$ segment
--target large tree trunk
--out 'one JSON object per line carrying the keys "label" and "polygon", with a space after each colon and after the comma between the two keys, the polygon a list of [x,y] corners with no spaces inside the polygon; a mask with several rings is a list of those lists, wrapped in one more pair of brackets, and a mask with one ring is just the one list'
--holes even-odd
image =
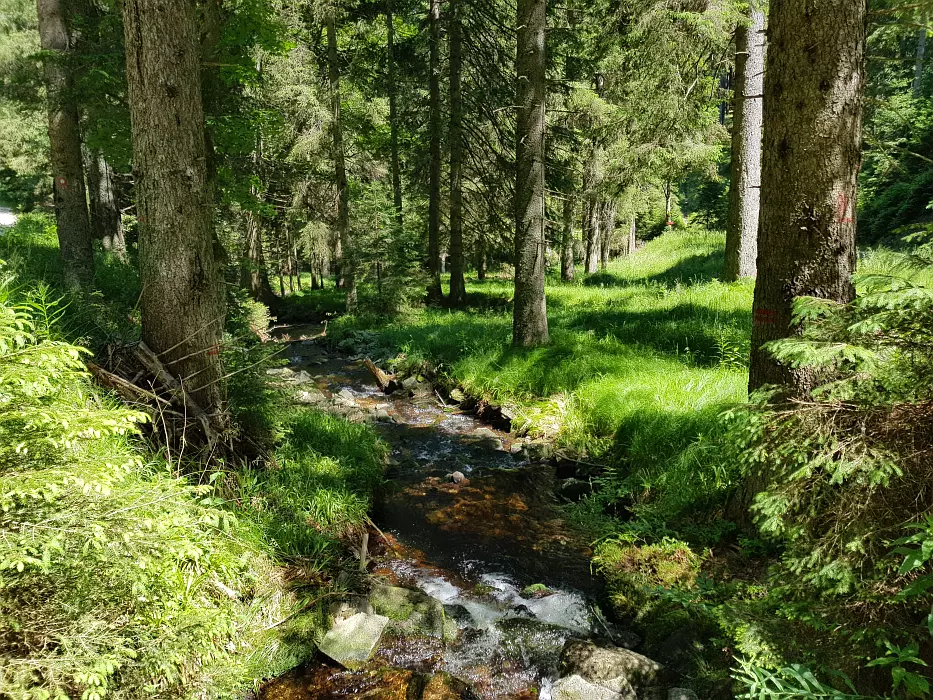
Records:
{"label": "large tree trunk", "polygon": [[563,201],[563,228],[561,242],[561,280],[568,282],[573,281],[574,277],[574,237],[573,224],[574,202],[568,195]]}
{"label": "large tree trunk", "polygon": [[729,196],[729,210],[723,279],[728,282],[743,277],[755,277],[756,271],[758,225],[761,188],[761,161],[764,77],[766,44],[764,11],[752,3],[750,11],[750,25],[737,27],[735,35],[735,82],[733,116],[731,176]]}
{"label": "large tree trunk", "polygon": [[611,240],[615,230],[616,218],[616,204],[610,200],[603,203],[602,212],[602,222],[600,240],[600,266],[602,270],[606,270],[608,266],[611,246]]}
{"label": "large tree trunk", "polygon": [[74,289],[89,288],[93,282],[94,266],[91,230],[87,206],[77,104],[74,95],[74,83],[69,62],[73,49],[65,14],[66,1],[62,0],[36,0],[41,49],[48,53],[44,63],[48,111],[48,128],[57,231],[66,286]]}
{"label": "large tree trunk", "polygon": [[545,54],[546,0],[517,0],[517,55],[516,190],[515,281],[513,319],[513,345],[523,347],[540,345],[548,342],[545,291],[545,194],[544,177],[545,103],[546,99]]}
{"label": "large tree trunk", "polygon": [[326,27],[328,50],[328,63],[332,113],[332,153],[335,171],[335,182],[337,198],[337,244],[335,252],[339,261],[339,275],[346,293],[346,310],[350,313],[356,312],[357,304],[356,275],[354,260],[354,253],[350,239],[349,220],[349,190],[346,172],[341,113],[340,77],[338,61],[335,9],[331,7],[327,16]]}
{"label": "large tree trunk", "polygon": [[463,305],[465,298],[462,202],[463,204],[462,177],[463,145],[461,80],[462,52],[461,0],[451,0],[450,7],[449,42],[450,64],[450,122],[449,126],[450,172],[450,303],[455,306]]}
{"label": "large tree trunk", "polygon": [[256,213],[248,210],[245,215],[245,226],[244,253],[241,268],[241,286],[248,291],[251,298],[264,304],[274,310],[278,301],[273,292],[270,284],[264,256],[261,217]]}
{"label": "large tree trunk", "polygon": [[398,116],[397,111],[397,93],[395,75],[393,0],[386,0],[387,52],[387,88],[389,99],[390,140],[391,148],[391,171],[396,224],[399,236],[403,230],[403,208],[399,148]]}
{"label": "large tree trunk", "polygon": [[114,189],[114,174],[112,168],[101,151],[88,151],[86,153],[86,169],[89,193],[90,217],[93,238],[100,240],[103,249],[125,262],[127,258],[127,253],[121,215]]}
{"label": "large tree trunk", "polygon": [[442,297],[441,282],[440,219],[441,171],[441,112],[439,55],[440,47],[440,0],[429,0],[429,24],[430,46],[429,73],[429,122],[430,140],[428,242],[428,264],[430,275],[428,290],[428,298],[432,301],[439,301]]}
{"label": "large tree trunk", "polygon": [[213,206],[206,168],[204,122],[200,90],[200,61],[194,4],[183,0],[124,0],[124,21],[127,75],[138,202],[142,319],[142,338],[171,372],[180,377],[187,390],[206,411],[222,411],[224,398],[220,353],[224,316],[222,284],[213,246]]}
{"label": "large tree trunk", "polygon": [[861,150],[861,127],[865,66],[866,0],[771,0],[769,22],[769,45],[765,83],[764,139],[758,269],[753,310],[752,348],[749,386],[752,391],[766,384],[783,385],[789,394],[805,393],[818,379],[811,370],[797,370],[778,364],[762,344],[799,333],[799,327],[792,322],[792,305],[796,297],[811,296],[848,303],[855,295],[851,278],[855,265],[855,209]]}

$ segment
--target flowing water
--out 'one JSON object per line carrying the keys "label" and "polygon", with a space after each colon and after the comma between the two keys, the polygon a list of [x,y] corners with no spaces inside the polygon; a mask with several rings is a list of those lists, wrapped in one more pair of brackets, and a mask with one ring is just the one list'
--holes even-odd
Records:
{"label": "flowing water", "polygon": [[[380,532],[373,536],[371,573],[391,584],[419,589],[444,604],[447,617],[457,621],[458,640],[445,644],[436,638],[385,638],[371,663],[353,674],[320,657],[269,684],[261,694],[266,700],[345,697],[407,698],[418,674],[444,671],[469,683],[480,698],[549,698],[548,685],[556,676],[558,655],[568,637],[607,636],[610,628],[593,613],[592,600],[600,593],[589,571],[589,550],[585,541],[562,521],[554,504],[555,475],[553,466],[531,463],[512,453],[511,435],[486,425],[473,415],[446,404],[427,384],[386,397],[359,360],[327,354],[310,340],[289,345],[293,368],[308,371],[323,394],[370,413],[378,411],[382,419],[374,424],[392,449],[386,488],[376,504],[372,517]],[[524,587],[543,583],[546,595],[522,595]],[[455,484],[449,475],[458,471],[465,478]]]}

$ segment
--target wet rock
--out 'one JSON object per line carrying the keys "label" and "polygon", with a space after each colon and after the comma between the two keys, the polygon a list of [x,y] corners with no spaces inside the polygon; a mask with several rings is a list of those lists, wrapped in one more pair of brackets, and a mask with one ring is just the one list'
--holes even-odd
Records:
{"label": "wet rock", "polygon": [[467,399],[466,394],[458,388],[454,388],[449,392],[449,396],[450,400],[457,403],[461,403]]}
{"label": "wet rock", "polygon": [[389,422],[393,420],[391,415],[387,409],[383,408],[377,408],[372,414],[374,419],[378,421]]}
{"label": "wet rock", "polygon": [[527,598],[539,598],[553,593],[544,584],[536,583],[525,587],[521,592],[522,597]]}
{"label": "wet rock", "polygon": [[561,673],[565,675],[579,675],[587,680],[620,692],[629,685],[635,689],[655,684],[663,671],[661,664],[630,650],[612,646],[600,647],[590,641],[580,640],[569,640],[564,648],[560,658]]}
{"label": "wet rock", "polygon": [[534,462],[540,462],[547,461],[553,455],[553,448],[550,442],[537,440],[524,443],[522,450],[522,454],[525,459]]}
{"label": "wet rock", "polygon": [[347,388],[343,388],[335,397],[345,402],[352,403],[356,404],[356,399],[353,393]]}
{"label": "wet rock", "polygon": [[391,620],[388,632],[401,636],[425,635],[440,638],[450,637],[451,632],[456,637],[456,624],[450,629],[449,625],[445,626],[446,620],[443,603],[418,590],[380,584],[375,584],[368,599],[376,612],[386,616]]}
{"label": "wet rock", "polygon": [[551,700],[636,700],[635,692],[629,687],[622,693],[590,682],[578,675],[572,675],[560,679],[551,686]]}
{"label": "wet rock", "polygon": [[573,478],[569,478],[561,482],[559,489],[559,495],[564,499],[568,501],[575,502],[579,501],[588,495],[592,493],[593,489],[591,482]]}
{"label": "wet rock", "polygon": [[440,672],[432,675],[425,685],[421,695],[421,700],[473,700],[476,696],[467,683],[444,672]]}
{"label": "wet rock", "polygon": [[350,670],[358,669],[365,664],[373,653],[389,621],[388,617],[360,612],[334,625],[326,634],[320,645],[320,651]]}
{"label": "wet rock", "polygon": [[507,658],[515,660],[541,668],[555,668],[567,639],[574,634],[569,629],[530,618],[522,617],[509,617],[494,622],[494,628],[500,637],[499,647]]}
{"label": "wet rock", "polygon": [[401,381],[401,385],[403,389],[410,390],[414,389],[419,383],[418,379],[414,376],[410,376],[405,378]]}
{"label": "wet rock", "polygon": [[459,483],[463,482],[466,478],[464,474],[460,471],[456,471],[448,475],[449,480],[454,483]]}
{"label": "wet rock", "polygon": [[668,693],[668,700],[699,700],[698,696],[693,690],[681,688],[671,688]]}
{"label": "wet rock", "polygon": [[509,450],[512,455],[517,456],[521,455],[523,448],[523,443],[519,442],[514,442],[511,446]]}
{"label": "wet rock", "polygon": [[466,626],[474,624],[474,618],[468,609],[463,604],[444,604],[445,618],[453,621],[459,626]]}
{"label": "wet rock", "polygon": [[297,396],[298,401],[305,404],[314,405],[319,405],[327,402],[327,398],[319,389],[311,387],[303,390],[298,393]]}
{"label": "wet rock", "polygon": [[499,434],[493,430],[489,428],[484,427],[474,430],[472,433],[472,435],[478,438],[492,439],[497,440],[499,439]]}
{"label": "wet rock", "polygon": [[271,368],[266,370],[266,375],[286,380],[294,376],[295,372],[290,369],[286,367],[278,367],[276,368]]}

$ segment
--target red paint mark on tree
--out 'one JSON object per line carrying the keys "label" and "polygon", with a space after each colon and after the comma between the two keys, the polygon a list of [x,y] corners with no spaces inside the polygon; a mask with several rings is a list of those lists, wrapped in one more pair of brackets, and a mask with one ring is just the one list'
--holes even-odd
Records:
{"label": "red paint mark on tree", "polygon": [[59,177],[58,176],[57,181],[58,186],[62,188],[66,188],[68,184],[67,178],[63,177]]}
{"label": "red paint mark on tree", "polygon": [[837,200],[837,223],[853,223],[853,218],[850,212],[850,199],[848,195],[844,193],[839,193]]}
{"label": "red paint mark on tree", "polygon": [[207,351],[207,355],[211,356],[215,356],[219,354],[219,347],[216,343]]}
{"label": "red paint mark on tree", "polygon": [[753,322],[759,324],[772,324],[776,322],[777,318],[777,311],[770,309],[755,309],[753,313]]}

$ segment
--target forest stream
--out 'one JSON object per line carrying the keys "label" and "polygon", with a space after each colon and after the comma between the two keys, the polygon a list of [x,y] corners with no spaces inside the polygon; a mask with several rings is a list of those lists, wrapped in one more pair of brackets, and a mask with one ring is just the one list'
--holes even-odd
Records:
{"label": "forest stream", "polygon": [[[590,575],[588,543],[564,523],[556,509],[557,471],[551,464],[532,461],[508,433],[489,426],[471,413],[446,403],[430,384],[411,379],[402,390],[386,396],[359,358],[335,354],[314,340],[288,340],[289,367],[272,371],[295,385],[299,399],[357,420],[370,420],[391,448],[386,485],[374,508],[369,569],[377,583],[369,599],[356,597],[341,606],[347,614],[367,612],[401,596],[401,607],[425,612],[417,623],[398,622],[405,614],[386,613],[392,621],[368,662],[351,672],[320,653],[301,667],[268,683],[259,696],[265,700],[362,697],[379,698],[471,697],[490,698],[550,698],[562,650],[569,639],[599,639],[625,648],[638,644],[638,638],[606,621],[593,604],[600,592],[597,580]],[[445,679],[443,692],[430,690],[434,677]],[[430,610],[442,610],[437,625],[430,621]]]}

